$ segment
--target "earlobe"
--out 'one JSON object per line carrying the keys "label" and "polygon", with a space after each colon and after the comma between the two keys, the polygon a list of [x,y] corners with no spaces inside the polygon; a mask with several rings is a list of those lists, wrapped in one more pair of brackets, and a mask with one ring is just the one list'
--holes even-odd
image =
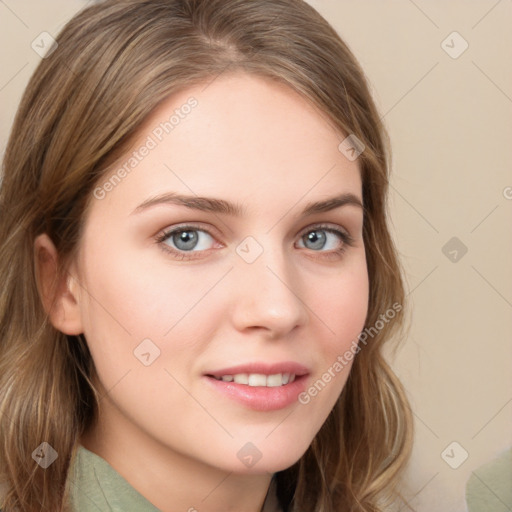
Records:
{"label": "earlobe", "polygon": [[59,255],[48,234],[44,233],[36,237],[34,245],[34,256],[37,285],[42,304],[52,324],[57,330],[69,335],[77,335],[83,333],[81,317],[79,287],[74,276],[69,271],[60,276],[58,271]]}

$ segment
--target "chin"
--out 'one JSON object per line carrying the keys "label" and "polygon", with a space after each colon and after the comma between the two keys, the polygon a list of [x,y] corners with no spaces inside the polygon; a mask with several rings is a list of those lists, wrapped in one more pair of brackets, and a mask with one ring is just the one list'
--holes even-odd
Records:
{"label": "chin", "polygon": [[277,439],[272,439],[272,434],[268,439],[258,444],[246,443],[238,453],[235,466],[229,470],[244,474],[267,474],[282,471],[291,467],[303,456],[311,444],[311,439],[299,440],[290,437],[285,440]]}

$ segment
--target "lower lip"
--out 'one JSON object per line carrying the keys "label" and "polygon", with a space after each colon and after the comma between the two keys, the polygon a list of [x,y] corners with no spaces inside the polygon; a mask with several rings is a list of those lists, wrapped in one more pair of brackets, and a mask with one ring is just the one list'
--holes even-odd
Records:
{"label": "lower lip", "polygon": [[298,401],[298,395],[304,391],[307,375],[297,376],[294,382],[282,386],[276,387],[251,386],[232,382],[225,382],[208,376],[204,376],[208,384],[219,392],[232,399],[254,410],[261,411],[271,411],[283,409]]}

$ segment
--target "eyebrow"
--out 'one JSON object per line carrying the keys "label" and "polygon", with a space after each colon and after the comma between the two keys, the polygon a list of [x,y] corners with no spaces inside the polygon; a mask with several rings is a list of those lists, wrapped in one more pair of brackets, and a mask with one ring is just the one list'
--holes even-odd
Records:
{"label": "eyebrow", "polygon": [[[184,195],[173,193],[166,193],[148,199],[135,208],[130,215],[134,214],[138,214],[156,205],[172,204],[186,207],[190,209],[229,215],[237,217],[242,217],[245,213],[244,207],[238,203],[234,203],[221,199],[206,197]],[[359,207],[364,210],[362,202],[357,196],[351,193],[345,193],[320,201],[308,203],[300,215],[306,216],[329,211],[343,206],[350,205]]]}

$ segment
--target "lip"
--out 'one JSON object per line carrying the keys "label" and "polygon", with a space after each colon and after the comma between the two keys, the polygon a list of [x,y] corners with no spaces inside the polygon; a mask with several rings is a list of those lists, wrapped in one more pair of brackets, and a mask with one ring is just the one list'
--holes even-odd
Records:
{"label": "lip", "polygon": [[[206,385],[210,386],[214,391],[246,407],[256,411],[273,411],[283,409],[297,402],[299,394],[305,390],[309,371],[305,366],[291,361],[270,364],[266,363],[253,363],[240,365],[207,372],[203,376]],[[267,375],[282,373],[292,373],[296,375],[295,381],[279,387],[250,386],[233,382],[226,382],[215,379],[227,375],[233,375],[241,373],[257,373]]]}

